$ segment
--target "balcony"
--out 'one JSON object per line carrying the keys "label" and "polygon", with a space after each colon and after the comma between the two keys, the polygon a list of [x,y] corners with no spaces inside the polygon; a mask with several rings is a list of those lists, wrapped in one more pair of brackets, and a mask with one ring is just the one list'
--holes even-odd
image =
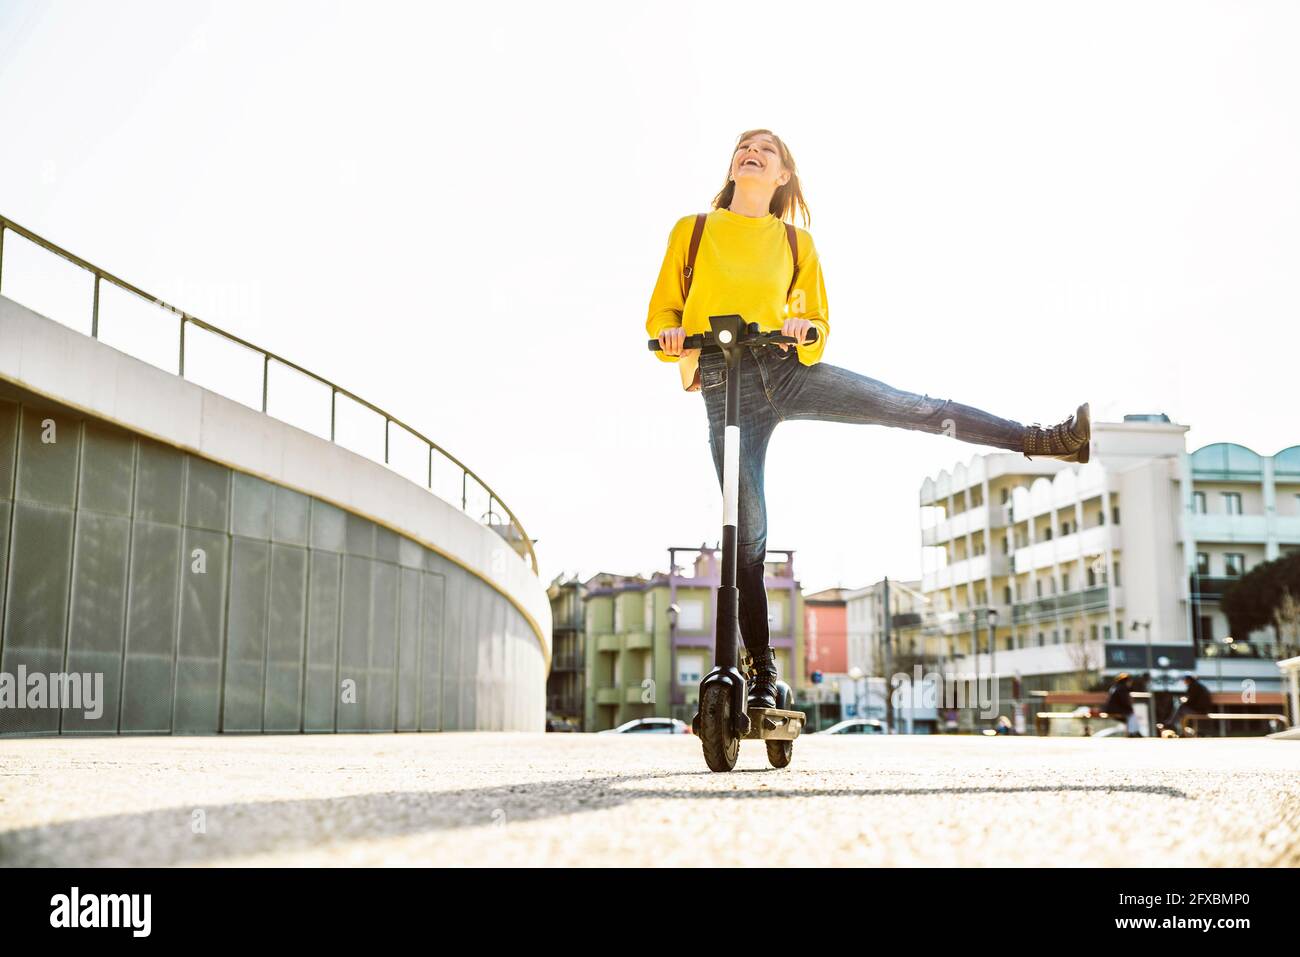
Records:
{"label": "balcony", "polygon": [[1009,506],[998,505],[990,508],[977,507],[937,521],[934,525],[922,529],[922,545],[932,546],[963,538],[967,534],[981,534],[985,528],[1000,528],[1008,524]]}
{"label": "balcony", "polygon": [[1118,526],[1106,525],[1089,527],[1077,532],[1055,538],[1017,547],[1013,555],[1012,568],[1014,572],[1023,572],[1076,561],[1087,556],[1103,554],[1108,544],[1114,552],[1121,548],[1120,530]]}
{"label": "balcony", "polygon": [[1258,659],[1273,661],[1296,655],[1297,650],[1294,646],[1286,643],[1277,643],[1269,638],[1260,640],[1236,640],[1230,646],[1221,641],[1198,640],[1196,653],[1199,658],[1231,660]]}
{"label": "balcony", "polygon": [[1012,609],[1012,622],[1017,623],[1025,623],[1054,618],[1060,615],[1099,610],[1105,610],[1109,607],[1108,586],[1102,585],[1076,591],[1013,604]]}
{"label": "balcony", "polygon": [[623,693],[622,689],[615,687],[598,688],[595,693],[595,702],[599,705],[616,705],[620,704],[623,698]]}
{"label": "balcony", "polygon": [[585,666],[585,657],[581,652],[557,653],[552,660],[552,672],[578,672],[583,670]]}
{"label": "balcony", "polygon": [[1261,515],[1194,514],[1187,517],[1190,524],[1191,535],[1197,542],[1210,542],[1234,544],[1264,544],[1267,539],[1266,517]]}
{"label": "balcony", "polygon": [[922,591],[929,592],[964,585],[968,582],[985,580],[989,577],[997,578],[1011,574],[1011,556],[998,554],[991,555],[986,553],[959,560],[951,564],[923,574]]}
{"label": "balcony", "polygon": [[1202,603],[1211,602],[1216,603],[1220,601],[1225,591],[1232,585],[1239,581],[1241,577],[1221,577],[1201,576],[1194,574],[1190,578],[1190,596],[1192,601]]}
{"label": "balcony", "polygon": [[549,712],[556,714],[581,714],[584,706],[583,697],[577,694],[555,694],[547,696],[547,708]]}
{"label": "balcony", "polygon": [[1284,544],[1300,544],[1300,515],[1278,515],[1275,519],[1274,527],[1279,543]]}
{"label": "balcony", "polygon": [[630,632],[625,635],[625,648],[628,650],[650,650],[653,646],[653,635],[646,632]]}

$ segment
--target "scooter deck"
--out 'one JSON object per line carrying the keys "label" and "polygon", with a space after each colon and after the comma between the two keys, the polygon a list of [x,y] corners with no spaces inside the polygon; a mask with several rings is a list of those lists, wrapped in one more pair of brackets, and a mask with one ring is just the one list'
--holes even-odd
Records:
{"label": "scooter deck", "polygon": [[773,740],[794,740],[799,736],[806,720],[806,713],[772,708],[750,708],[747,712],[750,719],[750,730],[745,736],[746,740],[754,739]]}

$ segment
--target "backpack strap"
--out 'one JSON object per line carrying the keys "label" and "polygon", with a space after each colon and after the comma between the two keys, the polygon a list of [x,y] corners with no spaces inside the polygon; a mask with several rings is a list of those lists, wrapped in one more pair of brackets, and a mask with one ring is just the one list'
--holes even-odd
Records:
{"label": "backpack strap", "polygon": [[787,294],[787,299],[792,295],[798,272],[798,251],[796,227],[790,223],[785,223],[786,233],[792,256],[792,279]]}
{"label": "backpack strap", "polygon": [[684,279],[684,299],[688,296],[691,288],[697,252],[699,247],[707,215],[701,212],[696,217],[690,242],[687,260],[683,273]]}

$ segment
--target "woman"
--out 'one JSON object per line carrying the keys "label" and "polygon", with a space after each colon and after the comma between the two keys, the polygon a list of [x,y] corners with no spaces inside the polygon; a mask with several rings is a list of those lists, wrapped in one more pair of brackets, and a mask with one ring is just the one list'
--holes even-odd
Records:
{"label": "woman", "polygon": [[[685,216],[675,224],[649,307],[646,331],[661,344],[660,359],[679,363],[684,388],[703,393],[715,466],[721,484],[725,367],[720,354],[683,350],[684,336],[709,331],[709,315],[738,314],[764,331],[779,331],[798,340],[794,347],[747,349],[737,366],[743,422],[740,459],[737,579],[741,636],[751,657],[749,707],[774,707],[777,670],[769,639],[764,570],[767,527],[763,485],[765,453],[772,431],[780,421],[807,419],[882,425],[946,434],[970,443],[1087,463],[1090,446],[1089,404],[1085,403],[1066,421],[1048,428],[1024,425],[957,402],[899,390],[881,381],[821,362],[829,332],[827,300],[822,271],[810,233],[785,224],[799,206],[806,227],[810,221],[792,154],[780,138],[767,129],[744,132],[731,158],[726,184],[714,199],[702,232],[695,238],[696,216]],[[692,270],[686,270],[693,238],[698,242]],[[810,327],[818,330],[816,342],[804,342]]]}

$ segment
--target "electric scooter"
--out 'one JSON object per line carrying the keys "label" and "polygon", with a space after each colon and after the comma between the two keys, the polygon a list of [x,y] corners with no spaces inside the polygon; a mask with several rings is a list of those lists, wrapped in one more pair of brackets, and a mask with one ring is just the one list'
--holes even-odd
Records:
{"label": "electric scooter", "polygon": [[[700,683],[699,710],[692,720],[692,730],[701,740],[706,763],[715,773],[734,769],[741,739],[764,740],[770,765],[785,768],[792,760],[793,744],[806,722],[806,713],[792,710],[793,692],[785,681],[777,681],[777,707],[748,709],[746,679],[738,666],[739,620],[736,578],[740,431],[739,376],[733,374],[745,349],[751,345],[773,346],[796,343],[794,337],[761,332],[756,322],[747,325],[740,315],[710,316],[711,332],[686,336],[683,348],[722,353],[726,366],[723,469],[723,554],[720,584],[717,591],[715,665]],[[808,329],[804,343],[817,341],[817,329]],[[650,351],[661,351],[658,340],[649,340]]]}

